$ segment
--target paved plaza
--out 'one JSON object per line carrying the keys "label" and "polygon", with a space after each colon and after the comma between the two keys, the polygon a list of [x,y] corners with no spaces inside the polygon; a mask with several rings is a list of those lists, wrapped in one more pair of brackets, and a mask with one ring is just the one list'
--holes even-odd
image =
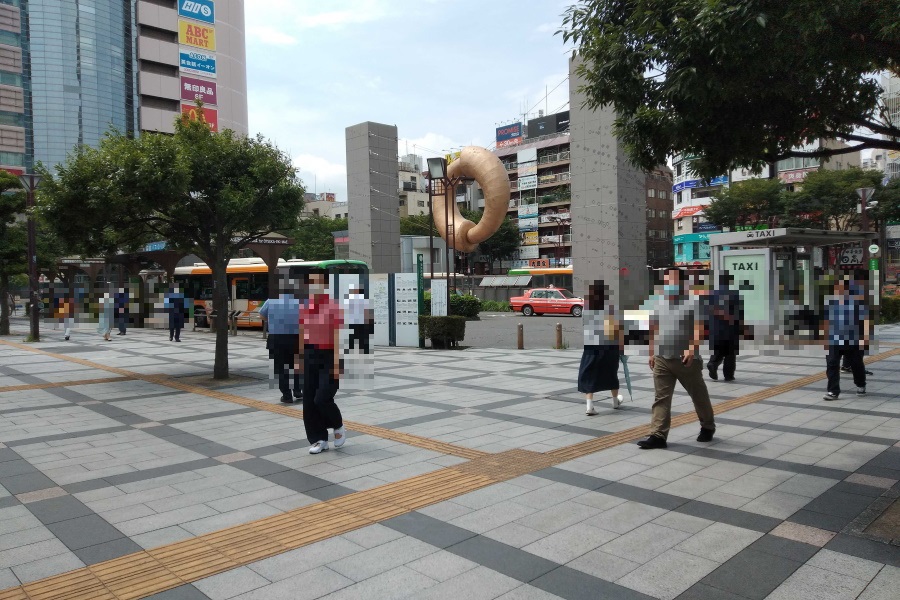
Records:
{"label": "paved plaza", "polygon": [[641,451],[633,442],[646,435],[654,388],[644,356],[631,357],[634,398],[615,411],[605,399],[598,403],[599,416],[587,417],[575,384],[581,351],[486,349],[454,351],[378,348],[373,388],[341,389],[337,398],[349,429],[346,446],[310,457],[298,405],[281,405],[269,379],[270,363],[259,333],[230,338],[231,381],[212,383],[213,335],[186,331],[180,344],[170,343],[164,331],[133,330],[106,343],[89,328],[76,330],[70,343],[45,326],[40,344],[21,344],[27,323],[14,319],[15,336],[0,339],[0,600],[139,598],[223,600],[433,598],[494,599],[834,599],[895,600],[900,586],[900,531],[885,539],[870,526],[900,492],[900,326],[881,327],[866,398],[856,398],[848,375],[840,401],[824,402],[824,354],[742,352],[735,382],[707,381],[719,424],[711,444],[696,443],[698,427],[690,399],[678,389],[668,450]]}

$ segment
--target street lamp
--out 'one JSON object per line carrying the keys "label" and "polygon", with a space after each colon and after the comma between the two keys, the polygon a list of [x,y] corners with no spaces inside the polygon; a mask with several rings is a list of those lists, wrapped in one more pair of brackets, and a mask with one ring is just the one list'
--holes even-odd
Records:
{"label": "street lamp", "polygon": [[[860,199],[860,201],[857,207],[857,211],[860,215],[861,219],[860,226],[861,231],[869,232],[870,228],[868,213],[868,205],[875,191],[875,188],[857,188],[856,192]],[[869,240],[863,240],[862,245],[862,251],[863,269],[869,269],[869,255],[868,244]]]}
{"label": "street lamp", "polygon": [[19,179],[26,192],[27,234],[28,268],[31,301],[30,322],[30,333],[32,342],[38,342],[40,337],[39,326],[39,316],[40,295],[38,277],[36,242],[36,226],[33,213],[34,205],[34,193],[43,176],[32,173],[19,175]]}
{"label": "street lamp", "polygon": [[[450,276],[449,272],[451,236],[453,240],[454,251],[455,253],[455,222],[450,224],[451,209],[449,207],[451,202],[455,203],[455,199],[452,195],[457,184],[463,181],[462,177],[451,178],[447,177],[447,160],[443,158],[427,158],[429,189],[429,215],[433,221],[433,205],[432,201],[435,194],[435,182],[440,182],[444,199],[445,222],[447,226],[445,245],[445,278],[447,282],[447,295],[446,299],[448,314],[450,305]],[[431,260],[431,274],[433,282],[433,230],[429,231],[429,249],[432,255]],[[454,259],[454,270],[456,261]]]}

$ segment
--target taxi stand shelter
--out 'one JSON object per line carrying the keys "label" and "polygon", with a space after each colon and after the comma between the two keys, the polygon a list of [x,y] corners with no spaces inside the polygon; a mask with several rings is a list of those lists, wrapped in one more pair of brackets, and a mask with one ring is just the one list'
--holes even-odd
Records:
{"label": "taxi stand shelter", "polygon": [[[877,232],[851,232],[796,228],[779,228],[714,234],[709,237],[711,266],[714,276],[711,287],[717,287],[719,274],[726,270],[733,279],[732,285],[739,290],[743,300],[745,323],[753,327],[756,339],[765,343],[789,341],[805,337],[792,335],[791,324],[798,314],[821,315],[825,296],[829,293],[833,279],[828,276],[828,247],[851,244],[872,244],[877,238]],[[874,309],[879,303],[879,273],[872,271],[869,278],[869,306]],[[812,325],[807,330],[808,339],[814,339],[816,326]]]}

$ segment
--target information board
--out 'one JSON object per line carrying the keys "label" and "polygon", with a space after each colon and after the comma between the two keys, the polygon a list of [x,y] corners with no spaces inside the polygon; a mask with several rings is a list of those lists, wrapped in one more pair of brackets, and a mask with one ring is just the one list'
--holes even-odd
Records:
{"label": "information board", "polygon": [[416,273],[395,273],[394,278],[394,302],[395,324],[395,340],[396,346],[405,347],[418,347],[418,285]]}
{"label": "information board", "polygon": [[375,321],[374,345],[388,346],[390,342],[390,319],[388,274],[370,274],[370,295]]}
{"label": "information board", "polygon": [[447,299],[448,283],[446,279],[435,279],[431,281],[431,316],[447,316],[448,312]]}
{"label": "information board", "polygon": [[722,266],[734,280],[734,286],[738,289],[743,301],[744,315],[746,321],[755,322],[769,322],[770,318],[769,309],[769,274],[767,268],[767,252],[735,251],[725,251],[722,258]]}

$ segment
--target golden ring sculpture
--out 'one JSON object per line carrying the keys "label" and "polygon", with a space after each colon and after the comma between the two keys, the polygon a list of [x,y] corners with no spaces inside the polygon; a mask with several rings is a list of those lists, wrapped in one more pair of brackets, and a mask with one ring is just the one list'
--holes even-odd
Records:
{"label": "golden ring sculpture", "polygon": [[[448,194],[433,197],[433,217],[436,228],[449,247],[467,253],[475,250],[480,243],[488,239],[498,230],[507,214],[511,192],[507,171],[500,159],[486,148],[475,146],[469,146],[462,149],[458,158],[448,165],[447,176],[451,180],[455,178],[470,178],[475,180],[483,190],[485,205],[483,215],[477,224],[463,217],[455,201],[455,189],[450,189]],[[446,204],[449,197],[452,206],[447,210]],[[448,228],[448,212],[450,223],[453,229]]]}

